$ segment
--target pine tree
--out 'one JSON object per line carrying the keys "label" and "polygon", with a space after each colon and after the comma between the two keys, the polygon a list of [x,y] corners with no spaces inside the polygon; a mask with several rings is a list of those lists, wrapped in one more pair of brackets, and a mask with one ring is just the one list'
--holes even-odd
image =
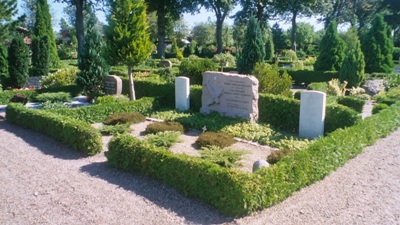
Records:
{"label": "pine tree", "polygon": [[47,35],[42,37],[34,37],[32,43],[32,72],[31,76],[47,76],[49,72],[49,68],[50,58],[48,47],[49,49],[49,43]]}
{"label": "pine tree", "polygon": [[51,23],[51,17],[49,7],[47,0],[37,0],[37,8],[34,28],[33,30],[34,36],[40,39],[41,39],[45,36],[47,36],[49,48],[48,49],[50,57],[50,62],[49,66],[54,67],[58,65],[60,60],[57,53],[57,49],[56,45],[53,31]]}
{"label": "pine tree", "polygon": [[0,43],[0,84],[4,84],[3,83],[6,78],[8,78],[8,67],[7,54],[7,50],[3,43]]}
{"label": "pine tree", "polygon": [[265,57],[265,49],[263,41],[263,37],[259,23],[255,17],[251,16],[248,22],[245,37],[245,42],[242,51],[238,54],[237,65],[237,69],[239,73],[244,74],[251,74],[257,62],[263,62]]}
{"label": "pine tree", "polygon": [[19,88],[23,87],[26,83],[28,79],[29,61],[29,49],[27,45],[24,41],[24,39],[22,35],[19,34],[14,37],[9,47],[8,54],[8,63],[9,67],[8,68],[10,79],[9,79],[11,87],[15,88]]}
{"label": "pine tree", "polygon": [[110,2],[111,13],[108,18],[109,27],[106,31],[107,45],[107,55],[111,63],[121,63],[127,65],[129,78],[130,97],[131,101],[136,99],[134,89],[132,69],[134,65],[136,65],[145,60],[151,54],[152,48],[152,44],[150,41],[150,36],[148,32],[148,25],[146,17],[146,6],[143,0],[119,0]]}
{"label": "pine tree", "polygon": [[340,70],[340,78],[341,82],[347,81],[348,82],[347,87],[358,87],[361,83],[364,78],[364,67],[365,69],[364,55],[361,50],[361,45],[359,40],[357,40],[353,49],[349,50],[344,61]]}
{"label": "pine tree", "polygon": [[345,57],[344,52],[345,48],[345,44],[343,40],[339,36],[337,30],[337,26],[336,22],[331,22],[328,27],[325,34],[322,39],[320,45],[319,49],[320,53],[314,65],[314,70],[319,71],[339,71]]}
{"label": "pine tree", "polygon": [[97,93],[102,90],[103,86],[103,80],[106,75],[108,75],[109,67],[102,55],[104,47],[102,37],[96,28],[97,20],[96,16],[93,11],[91,5],[87,9],[87,13],[89,14],[89,18],[86,24],[86,33],[84,45],[78,65],[80,71],[77,75],[76,84],[82,88],[85,94],[93,93]]}
{"label": "pine tree", "polygon": [[392,54],[393,48],[393,43],[390,37],[390,29],[388,29],[387,25],[384,21],[382,15],[377,15],[374,20],[371,28],[368,32],[363,39],[362,49],[365,56],[366,67],[365,70],[367,73],[378,72],[392,72],[393,64]]}
{"label": "pine tree", "polygon": [[274,44],[272,34],[272,32],[268,32],[268,35],[266,39],[265,48],[265,60],[272,60],[274,57]]}

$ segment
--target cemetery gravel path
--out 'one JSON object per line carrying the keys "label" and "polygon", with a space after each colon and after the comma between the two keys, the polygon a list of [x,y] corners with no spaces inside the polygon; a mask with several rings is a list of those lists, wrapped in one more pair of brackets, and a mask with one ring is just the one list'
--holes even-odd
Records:
{"label": "cemetery gravel path", "polygon": [[138,174],[129,174],[107,167],[103,153],[93,157],[87,157],[64,146],[43,135],[7,123],[0,119],[0,224],[175,224],[380,224],[400,224],[400,129],[373,145],[366,148],[364,153],[356,157],[323,180],[303,189],[279,204],[259,212],[255,215],[235,219],[221,215],[213,208],[183,196],[173,189]]}

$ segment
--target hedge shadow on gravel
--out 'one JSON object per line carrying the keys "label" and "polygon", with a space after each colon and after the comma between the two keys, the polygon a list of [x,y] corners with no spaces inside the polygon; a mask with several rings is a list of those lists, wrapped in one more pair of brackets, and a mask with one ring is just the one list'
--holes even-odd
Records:
{"label": "hedge shadow on gravel", "polygon": [[163,183],[139,174],[140,173],[131,173],[112,168],[107,165],[107,162],[98,162],[80,167],[80,171],[94,177],[102,179],[108,182],[147,199],[153,203],[159,206],[174,212],[179,216],[184,217],[188,222],[196,224],[222,224],[232,222],[235,218],[227,216],[220,213],[213,207],[191,198],[185,197],[174,188]]}
{"label": "hedge shadow on gravel", "polygon": [[81,152],[75,151],[71,151],[71,148],[45,135],[35,131],[16,125],[11,124],[5,121],[0,121],[0,130],[3,130],[13,134],[20,138],[31,146],[36,147],[40,151],[47,155],[50,155],[56,158],[67,160],[76,160],[84,158],[87,158],[87,155]]}

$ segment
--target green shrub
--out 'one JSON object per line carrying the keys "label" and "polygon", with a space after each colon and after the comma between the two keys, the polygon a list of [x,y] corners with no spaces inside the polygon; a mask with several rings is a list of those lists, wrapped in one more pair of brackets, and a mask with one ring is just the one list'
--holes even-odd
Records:
{"label": "green shrub", "polygon": [[75,84],[76,78],[76,74],[79,70],[75,67],[69,66],[71,67],[64,68],[59,70],[54,73],[49,74],[49,75],[44,77],[41,81],[41,85],[43,88],[58,87],[64,86],[71,85]]}
{"label": "green shrub", "polygon": [[170,131],[174,131],[182,133],[184,133],[184,128],[182,124],[178,122],[173,122],[168,121],[164,122],[154,122],[146,126],[146,133],[151,134],[155,134],[161,132]]}
{"label": "green shrub", "polygon": [[301,95],[302,91],[296,91],[294,94],[294,99],[300,100],[301,99]]}
{"label": "green shrub", "polygon": [[107,95],[105,96],[100,96],[96,98],[95,103],[96,104],[106,104],[118,102],[126,102],[130,101],[128,96],[122,95]]}
{"label": "green shrub", "polygon": [[385,94],[379,94],[381,95],[376,95],[372,98],[378,103],[380,103],[385,104],[389,106],[390,106],[395,103],[396,103],[396,99],[392,98]]}
{"label": "green shrub", "polygon": [[125,123],[123,124],[109,125],[105,125],[100,128],[100,132],[103,134],[107,135],[111,135],[115,136],[116,135],[130,132],[132,129],[130,128],[131,124],[132,123]]}
{"label": "green shrub", "polygon": [[208,161],[216,164],[222,167],[229,168],[233,168],[241,165],[238,162],[241,158],[246,152],[245,151],[229,149],[223,149],[219,147],[214,145],[210,145],[210,146],[203,147],[200,152],[201,154],[201,158]]}
{"label": "green shrub", "polygon": [[382,110],[389,108],[389,105],[382,103],[378,104],[377,104],[373,106],[372,113],[373,115],[378,113]]}
{"label": "green shrub", "polygon": [[281,69],[280,72],[281,74],[285,71],[289,74],[296,85],[304,84],[307,85],[311,83],[318,82],[327,82],[335,78],[339,78],[339,72],[335,71],[319,71],[299,70],[289,70]]}
{"label": "green shrub", "polygon": [[400,86],[396,86],[398,87],[394,87],[390,88],[388,92],[387,93],[388,98],[395,99],[398,101],[400,101]]}
{"label": "green shrub", "polygon": [[271,152],[271,154],[267,156],[267,162],[272,165],[272,164],[276,164],[277,162],[281,160],[281,158],[287,155],[293,151],[294,150],[288,149],[283,149],[279,150],[276,150]]}
{"label": "green shrub", "polygon": [[331,105],[326,106],[325,124],[325,134],[330,133],[334,131],[339,128],[343,128],[352,126],[359,122],[361,118],[356,111],[345,106],[335,104]]}
{"label": "green shrub", "polygon": [[353,97],[338,97],[337,99],[337,103],[348,107],[351,108],[356,111],[360,113],[362,113],[363,107],[366,102],[366,101],[359,98]]}
{"label": "green shrub", "polygon": [[47,135],[74,149],[81,151],[89,155],[93,155],[102,151],[102,140],[100,132],[89,124],[79,120],[51,113],[46,111],[27,108],[19,104],[9,104],[6,109],[6,116],[7,122],[19,125]]}
{"label": "green shrub", "polygon": [[30,51],[28,45],[24,42],[24,38],[22,34],[17,34],[12,40],[8,49],[8,70],[9,78],[7,82],[10,87],[17,88],[21,88],[25,85],[28,80],[29,74],[28,75],[29,67],[29,62],[30,58],[29,51]]}
{"label": "green shrub", "polygon": [[182,141],[178,138],[181,134],[181,132],[177,131],[162,131],[164,132],[159,132],[155,134],[149,134],[147,135],[145,140],[149,143],[154,145],[158,147],[163,147],[168,148],[175,144],[176,143]]}
{"label": "green shrub", "polygon": [[50,110],[61,109],[70,108],[70,107],[62,102],[55,102],[45,101],[47,102],[42,102],[40,105],[40,109],[46,110]]}
{"label": "green shrub", "polygon": [[227,147],[235,143],[236,143],[236,141],[233,136],[223,132],[204,132],[197,138],[196,143],[199,147],[206,147],[212,145],[219,146],[217,147],[223,148]]}
{"label": "green shrub", "polygon": [[320,91],[326,93],[328,88],[328,86],[327,82],[312,82],[314,83],[310,83],[307,87],[307,91],[308,90]]}
{"label": "green shrub", "polygon": [[27,100],[30,101],[34,101],[35,96],[37,95],[36,91],[30,90],[5,90],[1,92],[0,93],[0,104],[4,104],[2,105],[8,104],[10,100],[14,95],[18,94],[22,94],[29,99]]}
{"label": "green shrub", "polygon": [[179,67],[180,75],[183,76],[189,77],[191,84],[195,84],[202,85],[202,73],[208,71],[215,71],[216,67],[215,63],[210,59],[197,59],[193,60],[183,60]]}
{"label": "green shrub", "polygon": [[129,123],[134,124],[138,123],[143,122],[147,119],[146,118],[143,114],[136,112],[125,112],[121,113],[117,113],[110,116],[104,121],[103,120],[103,124],[108,125],[124,124]]}
{"label": "green shrub", "polygon": [[23,95],[24,94],[18,93],[14,95],[9,101],[9,102],[14,103],[23,103],[21,104],[26,105],[28,101],[28,98]]}
{"label": "green shrub", "polygon": [[290,90],[292,86],[292,81],[290,77],[286,72],[281,77],[278,70],[277,65],[270,65],[266,63],[257,63],[253,71],[253,75],[258,79],[259,83],[259,93],[267,93],[286,96],[287,97],[292,97],[292,93]]}
{"label": "green shrub", "polygon": [[52,92],[65,92],[70,93],[71,96],[74,97],[79,95],[82,91],[82,89],[76,85],[67,85],[65,86],[53,87],[38,89],[36,90],[37,94],[47,93]]}
{"label": "green shrub", "polygon": [[51,103],[58,102],[69,102],[71,101],[71,97],[70,93],[62,92],[58,92],[54,93],[46,93],[40,94],[36,96],[36,100],[40,102],[53,102]]}

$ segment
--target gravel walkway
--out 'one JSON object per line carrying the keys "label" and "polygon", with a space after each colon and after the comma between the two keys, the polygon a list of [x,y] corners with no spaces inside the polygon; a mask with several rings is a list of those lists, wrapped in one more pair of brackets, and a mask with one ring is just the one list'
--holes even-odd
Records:
{"label": "gravel walkway", "polygon": [[262,211],[256,215],[235,219],[221,215],[214,209],[193,199],[186,198],[173,189],[138,174],[128,174],[108,167],[103,154],[88,158],[58,143],[43,135],[12,125],[0,120],[0,224],[400,224],[400,129],[374,145],[366,148],[364,153],[353,159],[344,166],[323,180],[298,192],[280,204]]}

